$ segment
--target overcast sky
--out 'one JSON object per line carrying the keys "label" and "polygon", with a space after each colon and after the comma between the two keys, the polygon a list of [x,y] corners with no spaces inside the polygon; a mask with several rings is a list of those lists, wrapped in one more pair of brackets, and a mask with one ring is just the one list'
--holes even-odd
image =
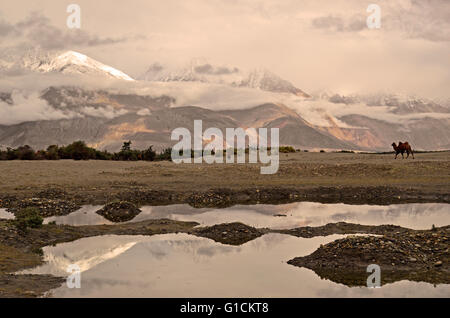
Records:
{"label": "overcast sky", "polygon": [[[413,93],[430,97],[441,96],[450,97],[450,0],[245,0],[80,0],[17,0],[2,2],[0,6],[0,49],[13,48],[19,52],[29,47],[39,47],[45,50],[76,50],[121,70],[136,78],[155,62],[178,64],[200,57],[206,58],[213,64],[236,66],[244,69],[263,66],[291,81],[307,93],[324,89],[343,93],[384,90]],[[82,30],[69,30],[66,25],[66,8],[71,2],[81,5]],[[369,30],[366,24],[367,8],[373,2],[381,7],[381,29]]]}

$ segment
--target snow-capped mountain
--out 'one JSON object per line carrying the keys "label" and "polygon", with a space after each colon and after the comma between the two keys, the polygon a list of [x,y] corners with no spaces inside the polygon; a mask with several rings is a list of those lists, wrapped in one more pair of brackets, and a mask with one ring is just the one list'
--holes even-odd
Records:
{"label": "snow-capped mountain", "polygon": [[[172,68],[154,63],[140,80],[134,80],[124,73],[80,53],[69,51],[60,54],[32,52],[17,60],[13,54],[0,53],[0,70],[13,70],[0,75],[0,145],[16,147],[27,144],[38,149],[46,147],[51,144],[65,144],[81,139],[98,148],[113,150],[120,149],[123,140],[131,140],[136,147],[143,148],[153,145],[161,149],[171,145],[170,131],[178,127],[190,127],[195,119],[202,119],[210,127],[226,128],[231,127],[280,127],[280,143],[306,149],[331,149],[388,150],[393,141],[405,140],[411,143],[415,149],[433,150],[450,148],[450,105],[447,99],[442,103],[424,98],[398,94],[350,95],[340,95],[333,92],[320,93],[309,96],[289,82],[263,68],[250,71],[244,71],[236,67],[210,65],[207,61],[196,59],[184,68]],[[99,75],[121,81],[93,81],[88,79]],[[46,76],[41,82],[39,77],[49,73],[65,73],[63,82],[60,76]],[[29,71],[24,73],[16,72],[17,68]],[[17,81],[13,80],[17,74],[21,74]]]}
{"label": "snow-capped mountain", "polygon": [[280,93],[287,93],[306,98],[310,96],[298,88],[288,81],[283,79],[272,72],[264,68],[260,68],[246,71],[236,67],[224,66],[217,66],[210,64],[205,59],[193,59],[187,66],[179,68],[173,68],[157,63],[152,64],[144,74],[139,79],[147,81],[170,82],[197,82],[229,85],[235,87],[245,87],[259,89],[265,91]]}
{"label": "snow-capped mountain", "polygon": [[4,71],[6,69],[16,68],[45,73],[53,72],[67,74],[78,74],[102,76],[129,81],[134,81],[134,79],[121,71],[93,59],[83,54],[73,51],[68,51],[61,53],[49,53],[31,52],[22,57],[19,61],[12,62],[5,59],[1,64]]}

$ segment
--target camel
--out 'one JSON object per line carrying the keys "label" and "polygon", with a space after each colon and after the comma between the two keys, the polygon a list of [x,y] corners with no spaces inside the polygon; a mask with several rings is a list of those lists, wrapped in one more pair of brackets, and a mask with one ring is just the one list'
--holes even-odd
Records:
{"label": "camel", "polygon": [[404,142],[404,143],[401,142],[400,141],[398,147],[394,142],[392,145],[396,153],[395,158],[396,160],[399,153],[401,153],[402,157],[403,160],[404,158],[404,152],[406,152],[407,154],[406,160],[409,156],[411,154],[413,159],[415,159],[414,156],[414,154],[411,147],[408,142]]}

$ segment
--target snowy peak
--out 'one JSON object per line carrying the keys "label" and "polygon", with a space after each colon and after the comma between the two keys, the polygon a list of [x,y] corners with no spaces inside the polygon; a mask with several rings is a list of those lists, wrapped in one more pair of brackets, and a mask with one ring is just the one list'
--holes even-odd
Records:
{"label": "snowy peak", "polygon": [[99,62],[83,54],[73,51],[69,51],[57,56],[48,63],[41,63],[35,68],[39,71],[44,72],[59,72],[64,73],[87,74],[96,74],[100,75],[103,74],[115,78],[130,81],[134,81],[131,77],[124,73],[112,67]]}
{"label": "snowy peak", "polygon": [[3,64],[3,69],[13,68],[17,68],[39,72],[46,73],[53,72],[67,74],[83,74],[87,75],[104,76],[129,81],[134,81],[134,79],[121,71],[97,61],[83,54],[73,51],[69,51],[62,53],[44,53],[37,51],[29,52],[19,60],[8,64],[5,60]]}
{"label": "snowy peak", "polygon": [[179,68],[172,68],[156,63],[152,64],[149,68],[146,73],[139,78],[148,81],[171,82],[199,82],[206,83],[223,84],[235,87],[245,87],[280,93],[290,93],[307,99],[308,95],[288,81],[281,78],[275,74],[263,68],[249,71],[244,71],[239,68],[231,66],[219,66],[213,65],[202,59],[193,59],[187,66]]}

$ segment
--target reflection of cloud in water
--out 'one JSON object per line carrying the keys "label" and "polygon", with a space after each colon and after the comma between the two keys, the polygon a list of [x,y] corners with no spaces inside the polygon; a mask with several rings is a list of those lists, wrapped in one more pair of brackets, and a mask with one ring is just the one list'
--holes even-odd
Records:
{"label": "reflection of cloud in water", "polygon": [[[368,291],[350,288],[325,280],[321,280],[315,273],[309,270],[288,265],[287,260],[312,253],[320,245],[344,237],[340,235],[307,239],[278,234],[268,234],[239,246],[224,245],[205,238],[196,237],[186,234],[167,234],[151,236],[110,236],[89,238],[44,249],[46,259],[50,254],[61,258],[65,253],[73,259],[87,254],[91,257],[96,253],[98,258],[104,260],[82,273],[81,281],[82,289],[69,289],[64,285],[51,292],[56,297],[279,297],[350,296],[355,297],[367,295]],[[112,249],[125,246],[131,243],[135,243],[125,251],[109,259],[102,256],[108,254],[107,245]],[[387,293],[394,295],[403,295],[409,287],[418,285],[408,283],[396,289],[388,286]],[[42,273],[54,274],[55,267],[47,266],[38,270]],[[448,294],[448,288],[444,286],[435,291],[437,295]],[[423,292],[412,290],[410,296],[418,295]],[[430,288],[428,284],[424,284],[425,288]]]}
{"label": "reflection of cloud in water", "polygon": [[[196,209],[188,205],[154,206],[145,206],[141,208],[142,212],[135,218],[128,222],[137,222],[152,219],[166,218],[183,221],[195,221],[204,226],[232,222],[241,222],[254,227],[287,228],[306,226],[318,226],[342,221],[347,222],[371,225],[392,224],[417,229],[427,229],[434,225],[441,226],[450,224],[450,210],[448,204],[406,204],[385,206],[334,204],[326,204],[307,202],[299,202],[280,205],[256,205],[244,206],[240,205],[223,209],[216,209],[208,208]],[[66,216],[47,218],[45,222],[54,221],[59,224],[81,225],[112,224],[107,220],[95,213],[100,207],[96,206],[86,206],[79,210]]]}
{"label": "reflection of cloud in water", "polygon": [[68,275],[67,269],[69,265],[74,264],[78,265],[82,273],[110,259],[112,259],[124,253],[135,245],[137,241],[115,243],[106,236],[101,238],[103,244],[93,244],[96,240],[96,238],[86,238],[79,246],[69,243],[60,244],[54,247],[44,247],[44,258],[45,264],[31,270],[26,270],[21,273],[33,273],[38,274],[50,272],[55,275],[64,276]]}

